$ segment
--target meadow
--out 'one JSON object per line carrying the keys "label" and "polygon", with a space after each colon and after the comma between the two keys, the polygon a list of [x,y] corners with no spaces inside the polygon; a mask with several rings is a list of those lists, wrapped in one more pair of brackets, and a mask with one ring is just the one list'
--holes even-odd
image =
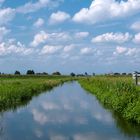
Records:
{"label": "meadow", "polygon": [[133,79],[132,81],[132,77],[122,76],[123,77],[107,76],[95,76],[97,77],[87,78],[83,78],[79,80],[79,82],[84,89],[85,89],[96,96],[100,102],[101,103],[106,107],[115,113],[115,112],[120,114],[124,119],[130,121],[130,122],[140,124],[140,87],[135,85]]}
{"label": "meadow", "polygon": [[10,109],[16,109],[18,105],[19,106],[25,105],[31,100],[33,96],[36,96],[40,94],[41,92],[50,90],[54,87],[64,83],[64,82],[68,81],[73,80],[73,78],[66,76],[20,76],[6,75],[0,77],[0,111],[4,111]]}

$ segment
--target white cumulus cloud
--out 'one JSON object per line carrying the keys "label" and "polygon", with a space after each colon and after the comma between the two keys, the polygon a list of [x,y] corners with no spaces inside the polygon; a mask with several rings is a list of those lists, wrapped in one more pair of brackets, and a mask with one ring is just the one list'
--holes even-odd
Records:
{"label": "white cumulus cloud", "polygon": [[65,42],[72,39],[71,38],[71,37],[69,33],[65,32],[56,32],[48,33],[44,31],[41,31],[35,35],[33,41],[29,44],[34,47],[41,45],[40,44],[47,42],[46,41],[50,42],[54,42],[55,39],[55,43],[58,42]]}
{"label": "white cumulus cloud", "polygon": [[41,18],[38,18],[36,22],[35,21],[34,26],[38,28],[39,27],[43,26],[44,22],[45,21]]}
{"label": "white cumulus cloud", "polygon": [[77,32],[75,35],[76,38],[85,38],[89,36],[89,32]]}
{"label": "white cumulus cloud", "polygon": [[28,55],[32,53],[34,51],[30,48],[26,48],[25,45],[20,42],[16,42],[15,40],[9,40],[8,42],[4,42],[0,43],[0,55],[2,56],[11,54],[24,55]]}
{"label": "white cumulus cloud", "polygon": [[40,54],[50,54],[50,55],[55,53],[59,53],[57,52],[63,47],[61,46],[57,46],[45,45],[42,49]]}
{"label": "white cumulus cloud", "polygon": [[16,10],[18,13],[22,13],[25,14],[35,12],[41,9],[42,8],[49,7],[50,8],[55,7],[59,5],[59,3],[64,2],[61,0],[52,0],[54,1],[50,0],[37,0],[39,1],[32,3],[34,2],[29,2],[24,5],[17,8]]}
{"label": "white cumulus cloud", "polygon": [[75,46],[72,44],[70,45],[68,45],[64,47],[64,52],[69,52],[74,49]]}
{"label": "white cumulus cloud", "polygon": [[4,9],[0,9],[0,25],[1,25],[5,24],[13,19],[15,15],[15,10],[10,8],[6,8]]}
{"label": "white cumulus cloud", "polygon": [[84,49],[83,47],[80,51],[81,54],[86,55],[91,54],[93,50],[92,48],[86,47]]}
{"label": "white cumulus cloud", "polygon": [[45,43],[48,37],[48,34],[44,31],[40,31],[39,33],[35,35],[33,41],[31,42],[31,46],[35,47],[41,44],[41,43]]}
{"label": "white cumulus cloud", "polygon": [[115,51],[112,53],[115,55],[122,55],[129,56],[133,56],[137,54],[139,54],[140,50],[139,48],[132,48],[121,46],[117,46]]}
{"label": "white cumulus cloud", "polygon": [[0,42],[3,40],[4,36],[8,34],[10,31],[10,30],[5,27],[0,27]]}
{"label": "white cumulus cloud", "polygon": [[140,21],[136,21],[138,22],[134,22],[131,26],[130,28],[136,31],[140,31]]}
{"label": "white cumulus cloud", "polygon": [[49,20],[50,24],[56,24],[61,23],[69,19],[70,19],[70,15],[68,13],[60,11],[59,11],[55,13],[52,13]]}
{"label": "white cumulus cloud", "polygon": [[133,37],[128,33],[123,33],[125,34],[121,33],[116,33],[110,32],[112,33],[107,33],[97,36],[93,38],[92,37],[92,42],[95,43],[99,43],[110,42],[123,43],[128,41]]}
{"label": "white cumulus cloud", "polygon": [[74,15],[73,20],[74,21],[80,23],[93,24],[104,21],[109,20],[125,17],[127,17],[135,14],[139,12],[140,8],[140,0],[133,0],[123,1],[119,2],[114,0],[93,0],[89,8],[82,8],[79,12]]}
{"label": "white cumulus cloud", "polygon": [[127,49],[128,48],[124,47],[117,46],[116,48],[116,52],[113,53],[115,54],[116,53],[121,54],[127,51]]}
{"label": "white cumulus cloud", "polygon": [[140,33],[139,33],[135,35],[133,41],[135,43],[140,43]]}

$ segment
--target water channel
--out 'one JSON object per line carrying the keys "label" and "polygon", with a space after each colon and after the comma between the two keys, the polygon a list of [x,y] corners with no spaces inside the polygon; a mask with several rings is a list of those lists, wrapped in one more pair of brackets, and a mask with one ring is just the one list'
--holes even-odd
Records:
{"label": "water channel", "polygon": [[0,113],[0,140],[140,140],[140,127],[132,125],[125,121],[117,115],[104,108],[98,101],[95,96],[88,93],[83,89],[81,87],[77,82],[69,82],[71,83],[66,83],[61,86],[55,88],[49,92],[45,92],[41,94],[37,97],[35,97],[29,102],[27,106],[20,107],[13,111],[6,111]]}

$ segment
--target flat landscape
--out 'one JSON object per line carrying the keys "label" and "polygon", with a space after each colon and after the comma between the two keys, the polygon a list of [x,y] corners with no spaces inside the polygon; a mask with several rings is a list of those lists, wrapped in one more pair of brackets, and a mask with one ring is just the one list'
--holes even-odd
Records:
{"label": "flat landscape", "polygon": [[140,0],[0,0],[0,140],[140,140]]}
{"label": "flat landscape", "polygon": [[[53,137],[51,133],[46,133],[45,130],[51,130],[51,132],[56,133],[54,137],[59,138],[68,138],[73,137],[73,139],[76,137],[77,133],[80,133],[78,137],[83,137],[88,134],[89,138],[88,139],[93,138],[93,131],[97,131],[96,136],[95,134],[97,140],[103,139],[114,138],[125,140],[130,139],[134,137],[139,140],[140,136],[140,99],[140,87],[135,85],[133,80],[131,76],[100,76],[102,75],[94,76],[66,76],[26,75],[1,75],[0,80],[0,107],[1,125],[0,138],[5,140],[7,136],[10,140],[27,139],[39,139],[44,140],[44,139]],[[14,130],[18,132],[22,137],[22,138],[17,135],[17,133],[13,132],[10,126],[15,122]],[[24,126],[27,122],[32,126],[25,129],[26,125]],[[22,132],[27,134],[30,132],[30,135],[26,136],[22,136]],[[37,134],[33,134],[31,131],[36,131],[33,129],[37,129]],[[82,128],[85,131],[82,134]],[[103,133],[106,129],[106,135]],[[6,131],[9,131],[8,137]],[[59,128],[60,124],[63,128]],[[70,131],[71,127],[74,131]],[[24,130],[21,130],[23,126]],[[58,127],[59,131],[56,129]],[[71,123],[69,122],[71,119]]]}

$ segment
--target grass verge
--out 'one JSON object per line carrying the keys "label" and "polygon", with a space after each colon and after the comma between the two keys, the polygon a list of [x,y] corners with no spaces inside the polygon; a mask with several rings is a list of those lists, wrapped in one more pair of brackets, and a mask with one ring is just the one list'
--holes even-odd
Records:
{"label": "grass verge", "polygon": [[21,105],[25,105],[31,100],[33,96],[37,96],[40,93],[44,91],[47,91],[60,84],[63,84],[64,82],[72,80],[72,78],[71,77],[61,76],[43,76],[45,77],[34,76],[22,77],[18,76],[20,77],[1,77],[0,80],[0,111],[4,111],[8,109],[16,109],[16,107]]}
{"label": "grass verge", "polygon": [[131,77],[109,77],[101,76],[103,77],[86,78],[80,79],[79,82],[84,89],[85,89],[96,96],[102,104],[103,104],[108,108],[120,114],[121,114],[122,117],[127,120],[134,123],[140,124],[140,97],[139,92],[140,94],[140,88],[134,85]]}

